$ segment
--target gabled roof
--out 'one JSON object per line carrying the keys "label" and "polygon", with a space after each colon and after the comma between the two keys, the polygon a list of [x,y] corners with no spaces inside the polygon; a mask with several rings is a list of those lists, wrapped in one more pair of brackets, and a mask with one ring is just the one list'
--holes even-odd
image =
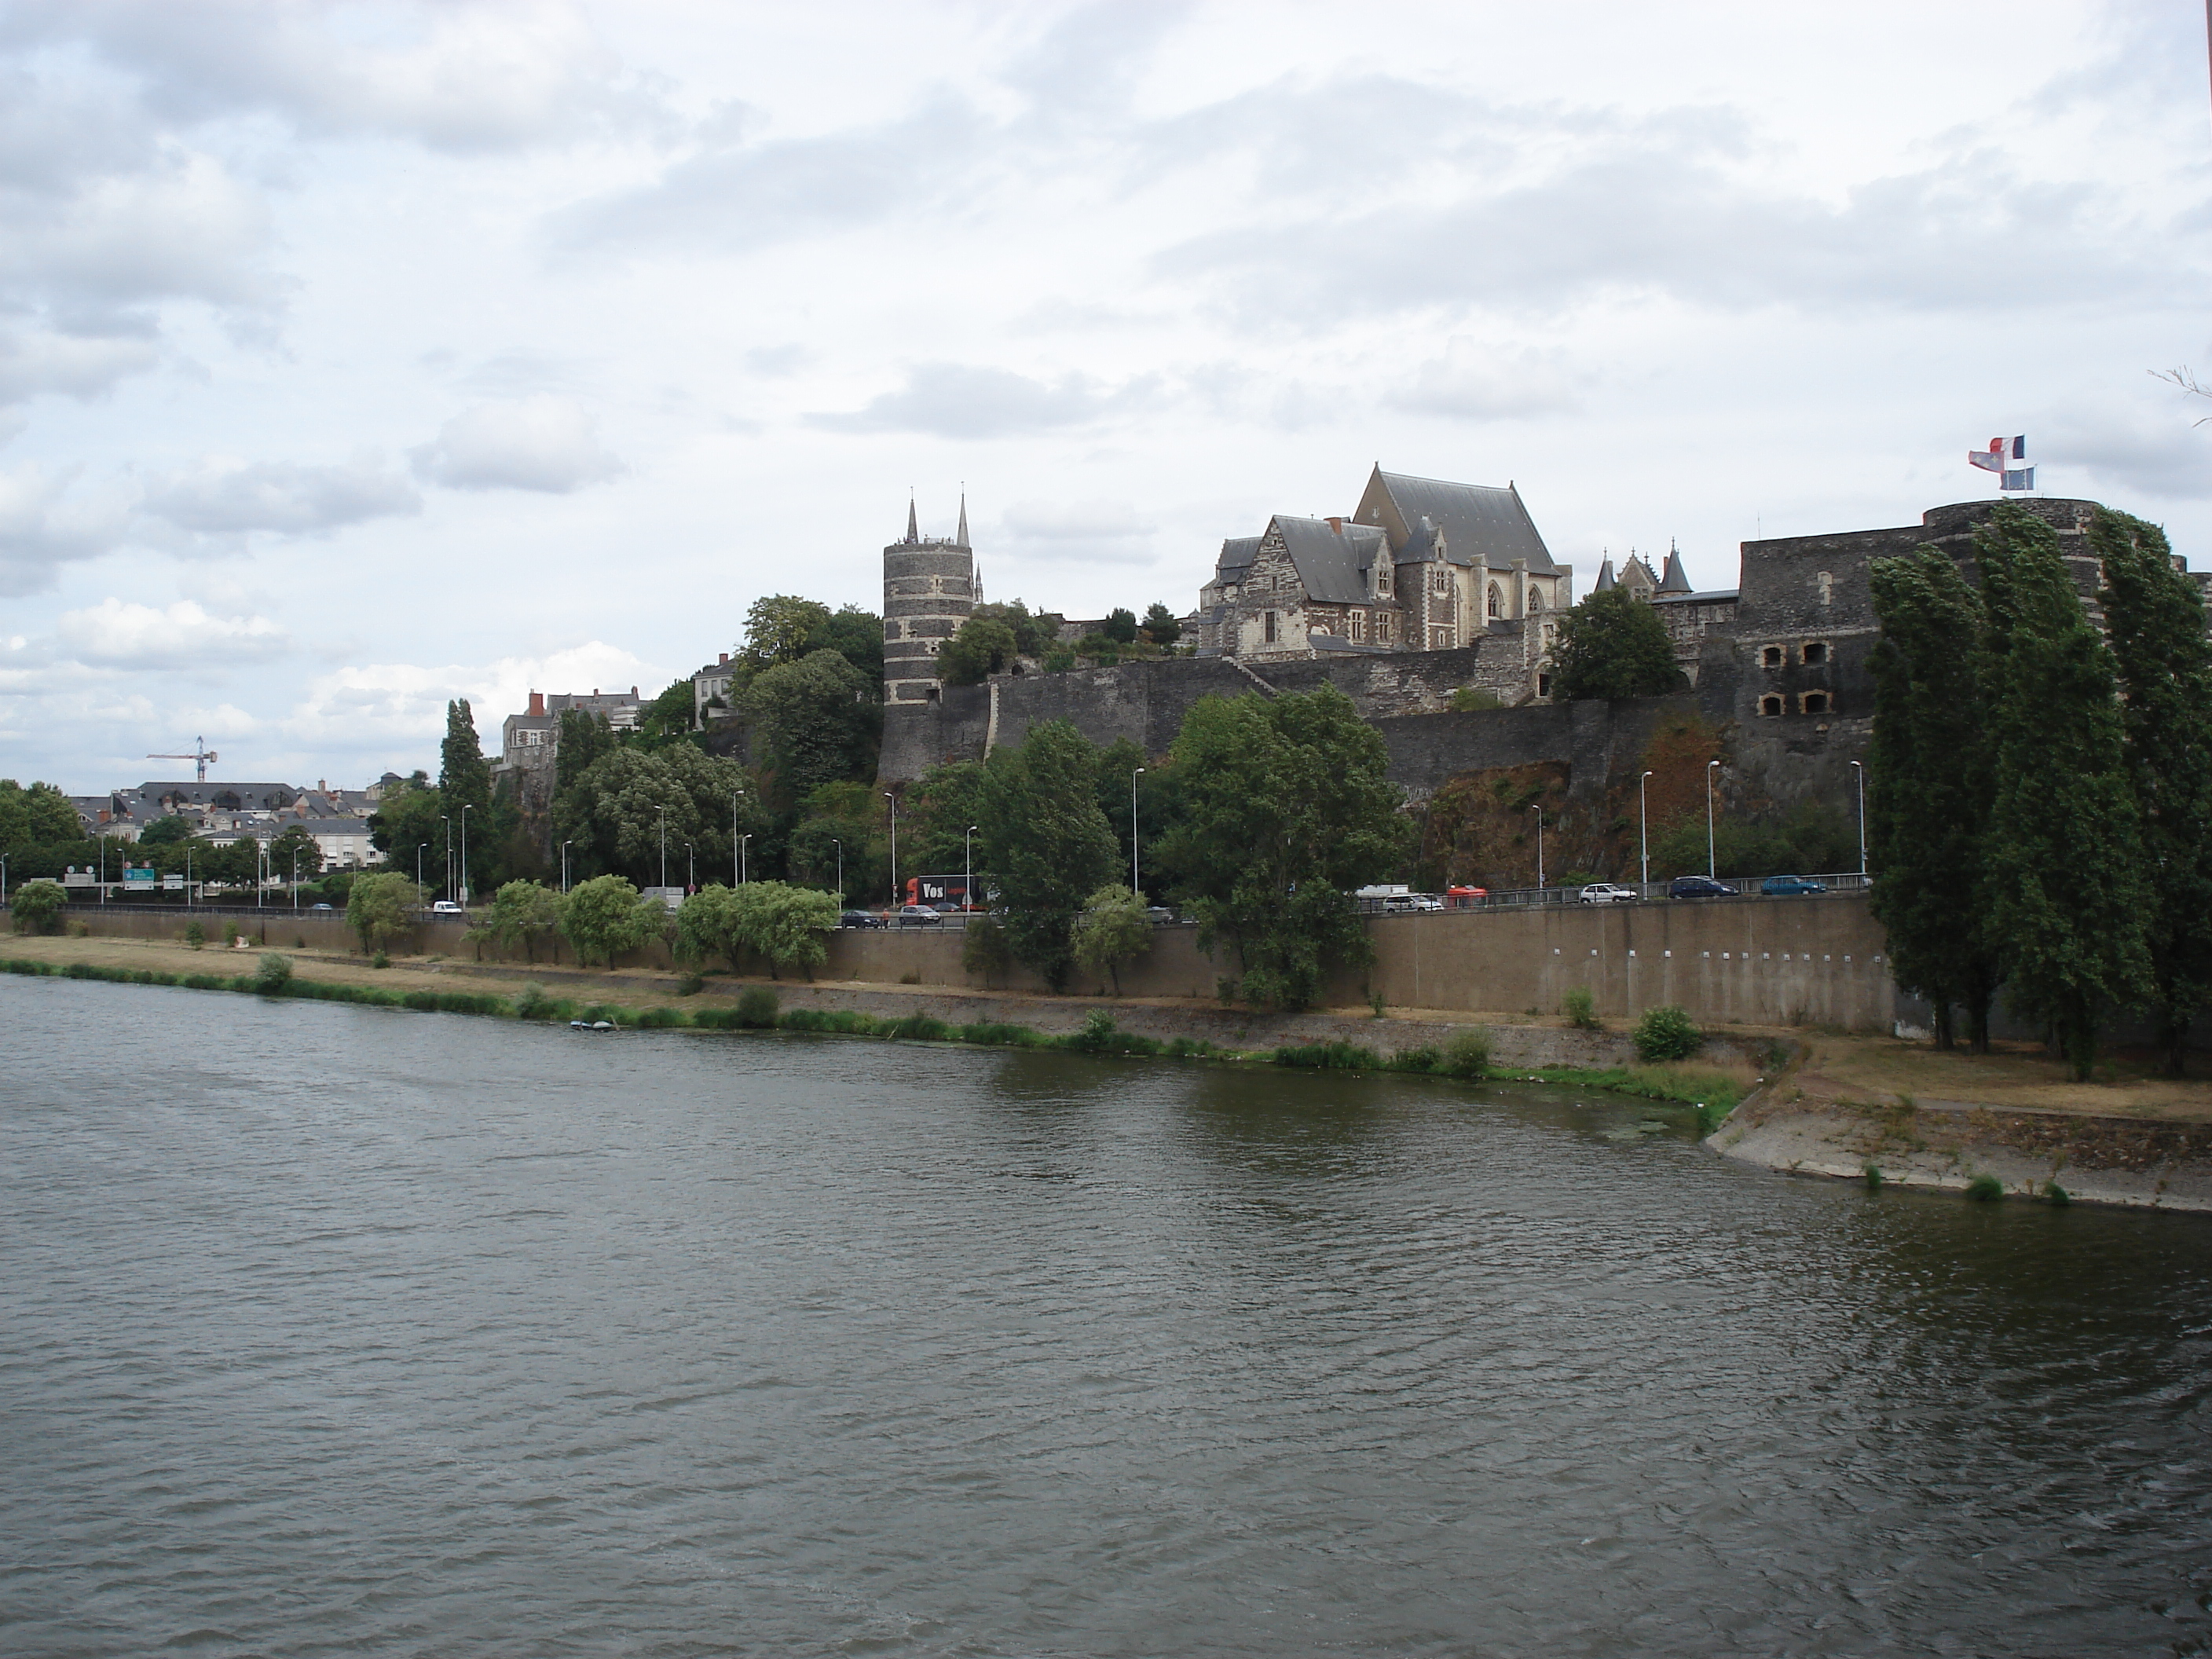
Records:
{"label": "gabled roof", "polygon": [[1483,564],[1492,569],[1509,569],[1516,560],[1526,559],[1530,574],[1555,575],[1560,574],[1517,492],[1511,485],[1500,489],[1386,472],[1376,466],[1357,516],[1364,522],[1381,524],[1390,532],[1394,550],[1403,546],[1424,515],[1443,532],[1449,560],[1461,565]]}
{"label": "gabled roof", "polygon": [[1365,575],[1376,557],[1385,556],[1388,545],[1383,531],[1377,527],[1343,521],[1340,533],[1328,520],[1277,514],[1270,523],[1279,532],[1308,598],[1324,603],[1365,603],[1370,597]]}
{"label": "gabled roof", "polygon": [[1224,538],[1217,566],[1217,576],[1222,580],[1235,580],[1249,567],[1255,556],[1261,538]]}

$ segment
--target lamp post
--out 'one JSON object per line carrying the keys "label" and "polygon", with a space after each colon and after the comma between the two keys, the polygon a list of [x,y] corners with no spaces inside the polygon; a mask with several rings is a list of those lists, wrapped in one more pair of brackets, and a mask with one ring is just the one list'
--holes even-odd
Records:
{"label": "lamp post", "polygon": [[6,898],[7,872],[7,856],[0,854],[0,904],[4,904]]}
{"label": "lamp post", "polygon": [[977,827],[972,824],[968,826],[963,837],[965,846],[963,908],[973,910],[972,837]]}
{"label": "lamp post", "polygon": [[256,866],[257,908],[262,908],[265,892],[266,873],[265,870],[267,846],[258,836],[253,836],[256,845]]}
{"label": "lamp post", "polygon": [[1545,889],[1546,884],[1544,865],[1542,809],[1540,803],[1532,805],[1532,810],[1536,813],[1537,834],[1538,885],[1540,890]]}
{"label": "lamp post", "polygon": [[467,902],[469,893],[467,843],[467,815],[472,810],[473,803],[465,803],[461,810],[462,862],[459,896],[464,905]]}
{"label": "lamp post", "polygon": [[441,883],[449,901],[453,896],[452,822],[450,816],[441,815],[441,821],[446,827],[446,852]]}
{"label": "lamp post", "polygon": [[666,854],[665,817],[666,806],[663,805],[656,808],[659,817],[660,851],[660,886],[665,893],[666,884]]}
{"label": "lamp post", "polygon": [[299,848],[295,845],[293,859],[293,865],[291,880],[291,891],[292,907],[296,912],[298,907],[299,888],[298,872]]}
{"label": "lamp post", "polygon": [[845,902],[845,892],[842,881],[842,839],[833,837],[833,845],[836,850],[836,889],[841,908]]}
{"label": "lamp post", "polygon": [[687,894],[696,889],[696,844],[687,840]]}
{"label": "lamp post", "polygon": [[1132,877],[1131,885],[1133,893],[1141,896],[1139,882],[1139,864],[1138,836],[1139,831],[1137,779],[1146,770],[1142,766],[1133,769],[1131,798],[1132,806],[1132,843],[1131,848]]}
{"label": "lamp post", "polygon": [[744,884],[743,845],[738,835],[739,792],[734,791],[731,794],[732,841],[733,844],[733,878],[740,885]]}
{"label": "lamp post", "polygon": [[571,840],[564,840],[561,844],[562,866],[562,891],[565,894],[569,890],[569,857],[568,849],[573,843]]}
{"label": "lamp post", "polygon": [[1639,833],[1641,853],[1641,885],[1649,890],[1648,813],[1646,804],[1646,782],[1654,773],[1650,770],[1644,770],[1639,777]]}
{"label": "lamp post", "polygon": [[739,839],[740,875],[740,885],[749,883],[749,843],[752,832],[747,832]]}
{"label": "lamp post", "polygon": [[1708,809],[1709,879],[1717,879],[1717,860],[1714,824],[1714,776],[1722,763],[1717,759],[1708,761],[1706,770]]}
{"label": "lamp post", "polygon": [[896,796],[890,792],[884,792],[890,808],[890,903],[895,909],[898,903],[896,846],[897,805]]}
{"label": "lamp post", "polygon": [[1857,802],[1859,873],[1863,883],[1868,872],[1865,823],[1864,769],[1861,762],[1853,759],[1850,764],[1854,772]]}
{"label": "lamp post", "polygon": [[417,852],[417,882],[418,896],[417,903],[420,903],[420,895],[422,884],[422,865],[424,844],[418,842]]}

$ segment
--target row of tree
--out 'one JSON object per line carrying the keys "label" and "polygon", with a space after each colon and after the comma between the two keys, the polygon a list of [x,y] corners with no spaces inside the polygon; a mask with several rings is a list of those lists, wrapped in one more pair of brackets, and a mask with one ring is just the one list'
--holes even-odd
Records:
{"label": "row of tree", "polygon": [[1867,809],[1877,914],[1888,931],[1893,971],[1900,985],[1936,1004],[1937,1042],[1953,1044],[1958,1009],[1978,1051],[1988,1048],[1990,1010],[2001,987],[2015,1014],[2040,1023],[2080,1078],[2091,1074],[2100,1023],[2121,1006],[2148,1007],[2156,1022],[2167,1070],[2180,1073],[2188,1027],[2212,994],[2212,658],[2202,599],[2154,526],[2100,508],[2087,532],[2101,573],[2102,632],[2089,613],[2051,525],[2009,503],[1975,538],[1976,585],[1952,558],[1934,549],[1874,564],[1872,592],[1883,633],[1869,659],[1877,690]]}
{"label": "row of tree", "polygon": [[1093,629],[1063,644],[1064,618],[1055,613],[1031,611],[1018,599],[1009,604],[988,603],[977,605],[952,638],[941,644],[937,652],[937,677],[951,686],[979,684],[992,674],[1007,672],[1019,659],[1030,659],[1048,672],[1066,672],[1084,661],[1108,666],[1121,660],[1155,658],[1173,648],[1182,637],[1182,625],[1163,602],[1152,603],[1141,621],[1130,609],[1116,608]]}

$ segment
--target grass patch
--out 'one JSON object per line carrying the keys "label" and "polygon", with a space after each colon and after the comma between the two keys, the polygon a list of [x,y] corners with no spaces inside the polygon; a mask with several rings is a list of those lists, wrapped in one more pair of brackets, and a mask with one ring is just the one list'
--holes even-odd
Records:
{"label": "grass patch", "polygon": [[1998,1201],[2005,1196],[2002,1182],[1993,1176],[1984,1174],[1974,1176],[1966,1185],[1965,1194],[1969,1200],[1985,1203]]}
{"label": "grass patch", "polygon": [[1273,1065],[1333,1070],[1372,1070],[1382,1065],[1380,1056],[1371,1048],[1342,1041],[1334,1042],[1279,1047],[1267,1056]]}

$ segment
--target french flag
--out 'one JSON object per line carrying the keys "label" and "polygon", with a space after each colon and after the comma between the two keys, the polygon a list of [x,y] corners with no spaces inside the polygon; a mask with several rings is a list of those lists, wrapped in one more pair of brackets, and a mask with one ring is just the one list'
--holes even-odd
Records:
{"label": "french flag", "polygon": [[1986,451],[1967,452],[1970,465],[2000,475],[2000,489],[2007,491],[2034,489],[2034,467],[2008,468],[2007,462],[2026,459],[2026,441],[2024,434],[2008,439],[1993,438]]}

